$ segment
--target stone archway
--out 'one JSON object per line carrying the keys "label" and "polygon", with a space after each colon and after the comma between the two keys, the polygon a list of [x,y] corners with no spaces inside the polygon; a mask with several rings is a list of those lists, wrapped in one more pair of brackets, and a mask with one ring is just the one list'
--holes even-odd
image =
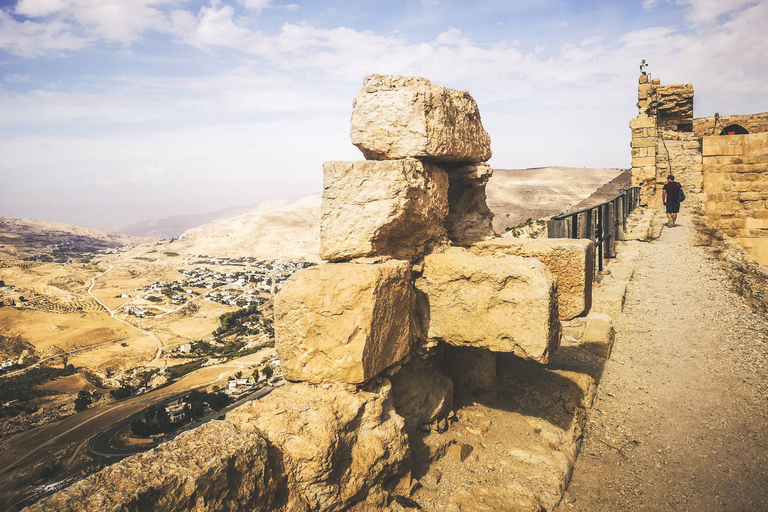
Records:
{"label": "stone archway", "polygon": [[720,135],[736,135],[749,134],[749,131],[745,129],[745,128],[738,124],[732,124],[727,126],[721,131]]}

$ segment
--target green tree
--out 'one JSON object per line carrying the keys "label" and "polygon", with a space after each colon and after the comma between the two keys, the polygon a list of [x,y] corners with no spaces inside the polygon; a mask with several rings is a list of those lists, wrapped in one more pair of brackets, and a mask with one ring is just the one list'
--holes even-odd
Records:
{"label": "green tree", "polygon": [[235,379],[241,379],[243,375],[243,372],[241,371],[239,371],[234,374]]}
{"label": "green tree", "polygon": [[74,402],[76,412],[80,412],[86,410],[92,403],[92,397],[90,393],[86,390],[81,390],[78,395]]}
{"label": "green tree", "polygon": [[257,384],[259,377],[259,373],[258,369],[254,369],[252,373],[252,378],[255,384],[256,382]]}
{"label": "green tree", "polygon": [[265,365],[262,371],[268,380],[272,378],[274,371],[272,367],[268,364],[266,365]]}

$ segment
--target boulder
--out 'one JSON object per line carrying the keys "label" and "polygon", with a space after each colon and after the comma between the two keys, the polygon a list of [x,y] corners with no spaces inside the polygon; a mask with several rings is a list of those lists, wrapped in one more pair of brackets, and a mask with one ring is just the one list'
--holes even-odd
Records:
{"label": "boulder", "polygon": [[432,244],[445,238],[444,220],[448,213],[448,177],[444,170],[436,166],[413,159],[395,161],[325,162],[324,167],[324,188],[321,209],[320,232],[321,258],[331,261],[341,261],[368,256],[391,256],[398,259],[414,259],[420,257]]}
{"label": "boulder", "polygon": [[425,160],[445,162],[483,162],[491,158],[490,138],[483,127],[477,105],[468,92],[450,89],[439,86],[422,77],[372,75],[365,78],[363,86],[354,99],[351,121],[351,139],[368,160],[384,160],[417,157]]}
{"label": "boulder", "polygon": [[256,428],[245,434],[226,422],[211,421],[190,432],[186,432],[148,452],[132,456],[105,468],[25,509],[29,512],[102,512],[106,510],[171,512],[193,510],[201,512],[226,510],[231,511],[271,511],[277,488],[269,463],[267,443]]}
{"label": "boulder", "polygon": [[366,503],[368,510],[380,510],[386,499],[387,485],[393,485],[410,470],[408,440],[402,418],[395,413],[390,395],[391,384],[385,380],[368,391],[348,391],[341,385],[287,384],[258,401],[251,401],[227,414],[227,420],[243,432],[263,432],[275,456],[281,463],[281,472],[275,475],[285,493],[283,510],[307,512],[311,510],[334,511],[348,510],[357,503]]}
{"label": "boulder", "polygon": [[485,348],[494,352],[511,352],[522,358],[545,363],[559,345],[560,335],[555,278],[540,261],[514,256],[479,256],[460,248],[451,248],[440,254],[431,254],[425,257],[422,277],[416,280],[418,314],[424,315],[428,336],[452,345]]}
{"label": "boulder", "polygon": [[296,273],[285,282],[275,301],[275,338],[284,376],[289,380],[319,383],[324,382],[365,383],[386,369],[398,363],[408,355],[411,346],[410,313],[413,297],[409,263],[397,259],[377,264],[362,264],[352,263],[324,264],[307,268]]}
{"label": "boulder", "polygon": [[448,237],[454,243],[460,245],[467,245],[496,235],[492,223],[494,215],[486,204],[486,185],[493,172],[491,167],[484,163],[479,163],[448,170],[449,182],[448,196],[449,212],[445,222]]}
{"label": "boulder", "polygon": [[471,347],[457,347],[446,344],[442,364],[442,368],[451,379],[457,389],[471,392],[481,390],[490,390],[495,386],[496,378],[496,354],[486,349]]}
{"label": "boulder", "polygon": [[557,277],[557,288],[559,315],[561,319],[570,319],[588,312],[592,302],[592,286],[594,271],[594,243],[587,239],[534,239],[496,238],[491,240],[481,241],[469,248],[474,254],[507,256],[512,255],[538,259]]}
{"label": "boulder", "polygon": [[426,360],[415,358],[406,364],[395,374],[390,378],[392,385],[392,393],[395,409],[404,419],[407,432],[413,432],[423,425],[428,425],[447,416],[451,410],[453,394],[453,381],[440,370],[439,357],[432,357]]}

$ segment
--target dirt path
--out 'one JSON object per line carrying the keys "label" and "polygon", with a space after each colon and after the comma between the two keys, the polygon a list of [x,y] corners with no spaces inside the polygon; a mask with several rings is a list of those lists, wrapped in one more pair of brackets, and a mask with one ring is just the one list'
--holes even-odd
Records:
{"label": "dirt path", "polygon": [[624,312],[614,320],[618,332],[613,353],[607,363],[569,489],[557,511],[768,511],[768,321],[752,312],[742,298],[731,292],[718,262],[708,258],[703,248],[694,246],[694,230],[689,216],[682,215],[679,227],[662,229],[661,238],[651,243],[633,242],[640,249]]}

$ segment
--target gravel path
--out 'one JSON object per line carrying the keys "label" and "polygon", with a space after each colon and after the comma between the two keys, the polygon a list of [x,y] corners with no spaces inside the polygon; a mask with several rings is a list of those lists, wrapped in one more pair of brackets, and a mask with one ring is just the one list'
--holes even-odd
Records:
{"label": "gravel path", "polygon": [[768,349],[768,322],[731,291],[720,263],[708,257],[704,249],[695,246],[691,219],[683,214],[676,228],[664,228],[659,239],[650,243],[632,242],[640,251],[635,263],[635,275],[629,288],[624,313],[614,320],[618,335],[611,358],[606,364],[572,481],[558,511],[768,511]]}

